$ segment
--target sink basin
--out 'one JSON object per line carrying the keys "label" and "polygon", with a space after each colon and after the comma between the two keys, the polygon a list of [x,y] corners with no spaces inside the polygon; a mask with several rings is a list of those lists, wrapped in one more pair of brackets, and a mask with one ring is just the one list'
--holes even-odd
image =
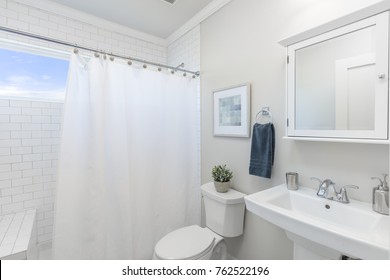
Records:
{"label": "sink basin", "polygon": [[389,216],[382,215],[373,211],[370,204],[352,200],[347,204],[329,200],[316,196],[316,190],[309,188],[301,187],[296,191],[289,191],[285,184],[249,195],[245,197],[246,206],[249,211],[285,230],[289,238],[296,242],[303,240],[307,240],[309,244],[317,244],[321,247],[329,248],[333,250],[352,257],[363,259],[389,259],[390,220]]}

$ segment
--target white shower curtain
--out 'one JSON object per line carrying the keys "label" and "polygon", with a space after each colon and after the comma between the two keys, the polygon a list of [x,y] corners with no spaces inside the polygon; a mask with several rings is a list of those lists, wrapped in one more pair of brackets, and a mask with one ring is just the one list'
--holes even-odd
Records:
{"label": "white shower curtain", "polygon": [[93,57],[87,63],[81,56],[73,54],[71,58],[65,107],[59,164],[59,173],[55,211],[53,245],[53,259],[151,259],[156,242],[169,231],[186,225],[199,223],[200,216],[199,169],[199,152],[198,145],[196,80],[132,67],[124,63]]}

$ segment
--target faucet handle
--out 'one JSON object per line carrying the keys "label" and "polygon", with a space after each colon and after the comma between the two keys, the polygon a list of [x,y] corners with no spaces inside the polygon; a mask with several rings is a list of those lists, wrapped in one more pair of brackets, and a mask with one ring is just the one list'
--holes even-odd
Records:
{"label": "faucet handle", "polygon": [[355,185],[346,185],[342,187],[341,190],[345,189],[344,190],[345,192],[347,187],[348,188],[359,189],[359,186]]}
{"label": "faucet handle", "polygon": [[370,178],[374,180],[376,179],[380,181],[380,185],[379,183],[378,187],[384,190],[388,190],[389,189],[387,180],[388,176],[388,174],[383,174],[384,179],[382,180],[381,178],[377,177],[372,177]]}
{"label": "faucet handle", "polygon": [[321,184],[322,182],[322,180],[316,177],[310,177],[311,180],[316,180],[320,182]]}
{"label": "faucet handle", "polygon": [[383,182],[383,186],[384,190],[389,190],[387,179],[388,179],[388,174],[383,174],[384,178]]}
{"label": "faucet handle", "polygon": [[349,200],[346,189],[348,188],[359,189],[359,186],[353,185],[346,185],[341,188],[337,198],[338,198],[338,201],[344,203],[349,203]]}
{"label": "faucet handle", "polygon": [[[377,177],[371,177],[372,180],[375,180],[376,179],[380,181],[380,185],[379,186],[383,187],[384,182],[381,178]],[[386,177],[385,178],[386,180]]]}

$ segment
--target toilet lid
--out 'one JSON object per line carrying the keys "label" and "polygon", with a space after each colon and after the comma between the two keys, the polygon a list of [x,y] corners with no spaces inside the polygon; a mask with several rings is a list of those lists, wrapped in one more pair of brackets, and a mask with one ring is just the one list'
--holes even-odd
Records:
{"label": "toilet lid", "polygon": [[155,254],[161,259],[183,259],[197,259],[201,257],[213,247],[215,242],[215,238],[211,232],[204,229],[196,225],[193,226],[185,227],[174,231],[168,234],[160,240],[157,244],[155,248]]}

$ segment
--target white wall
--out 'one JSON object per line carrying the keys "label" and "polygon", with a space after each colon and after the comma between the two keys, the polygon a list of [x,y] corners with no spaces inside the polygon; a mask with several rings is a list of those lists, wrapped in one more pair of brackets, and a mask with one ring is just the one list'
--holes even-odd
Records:
{"label": "white wall", "polygon": [[[236,189],[249,194],[283,183],[285,171],[295,171],[299,173],[300,183],[309,187],[316,188],[316,182],[312,182],[308,177],[331,178],[340,186],[347,184],[355,184],[360,186],[359,190],[349,190],[350,198],[371,202],[371,188],[377,184],[369,178],[389,171],[389,150],[387,145],[354,144],[315,142],[304,142],[283,140],[285,117],[285,72],[286,50],[276,42],[281,39],[328,21],[378,1],[372,0],[329,0],[325,1],[307,0],[234,0],[201,24],[201,68],[202,78],[201,82],[202,152],[202,182],[211,181],[211,167],[216,164],[226,163],[234,172],[233,184]],[[262,106],[269,106],[272,113],[276,130],[276,145],[275,162],[271,180],[248,175],[250,148],[250,139],[213,137],[213,106],[212,91],[219,88],[250,82],[252,86],[251,115],[252,121]],[[246,217],[245,232],[243,236],[228,240],[229,252],[238,259],[292,259],[292,244],[285,236],[284,232],[265,221],[247,212]]]}
{"label": "white wall", "polygon": [[[56,178],[56,165],[58,154],[58,147],[60,128],[62,120],[62,104],[46,102],[37,102],[0,99],[0,215],[29,208],[37,208],[38,243],[51,241],[52,235]],[[92,48],[139,58],[164,64],[167,64],[167,47],[123,34],[103,27],[94,26],[79,18],[71,18],[8,0],[0,0],[0,25],[75,43]],[[4,38],[46,47],[71,51],[70,48],[0,32],[0,39]]]}

